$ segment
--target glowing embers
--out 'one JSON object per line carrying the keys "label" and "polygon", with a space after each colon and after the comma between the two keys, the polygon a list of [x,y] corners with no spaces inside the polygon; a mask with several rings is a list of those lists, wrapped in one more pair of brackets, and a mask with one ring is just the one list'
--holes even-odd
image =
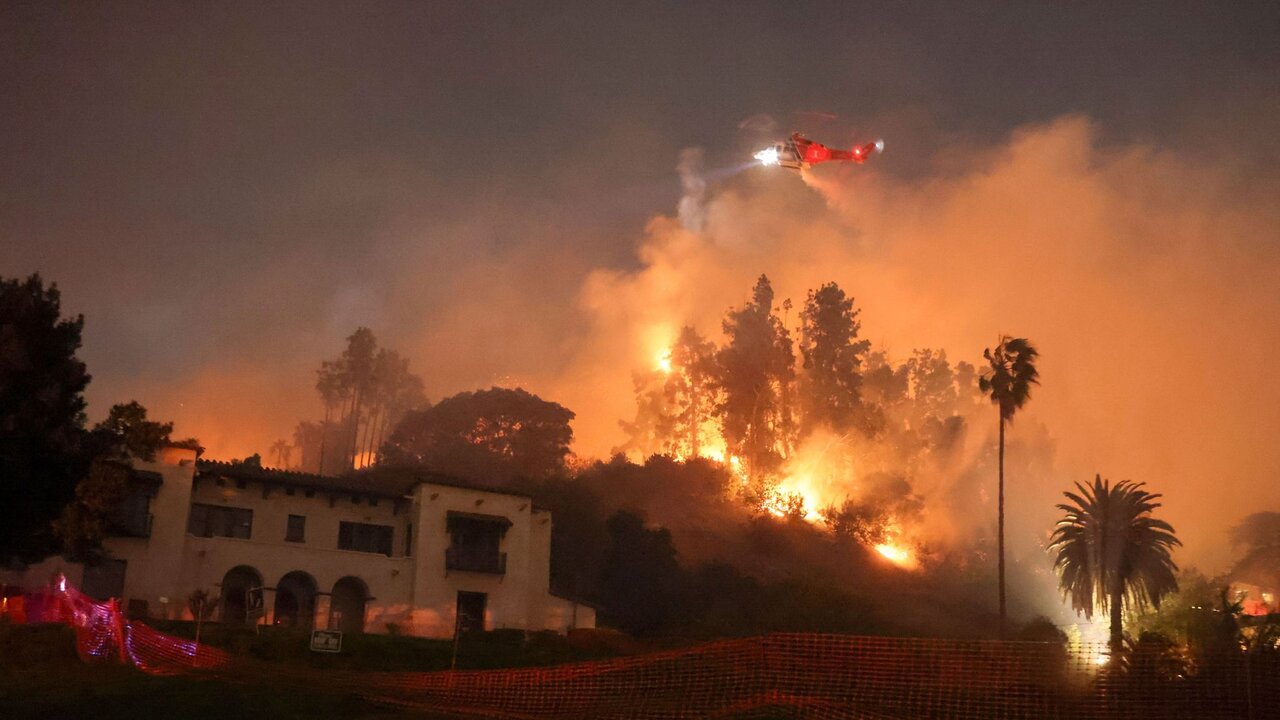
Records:
{"label": "glowing embers", "polygon": [[655,369],[664,374],[670,374],[673,368],[670,348],[666,348],[655,354]]}
{"label": "glowing embers", "polygon": [[780,164],[778,148],[774,146],[765,149],[755,153],[753,157],[765,166],[776,166]]}
{"label": "glowing embers", "polygon": [[897,566],[906,569],[914,569],[918,567],[918,562],[914,555],[907,548],[892,544],[886,543],[874,545],[874,549],[882,556]]}

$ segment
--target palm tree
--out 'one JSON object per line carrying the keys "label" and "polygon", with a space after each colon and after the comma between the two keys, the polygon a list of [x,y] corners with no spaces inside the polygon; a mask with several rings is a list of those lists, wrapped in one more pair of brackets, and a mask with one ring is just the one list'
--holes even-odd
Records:
{"label": "palm tree", "polygon": [[1172,548],[1181,544],[1168,523],[1152,516],[1161,495],[1146,492],[1141,484],[1124,481],[1113,486],[1098,475],[1090,486],[1076,485],[1080,493],[1063,493],[1074,504],[1058,504],[1065,515],[1057,524],[1048,549],[1055,554],[1054,570],[1059,574],[1059,587],[1077,612],[1091,619],[1095,609],[1110,613],[1110,645],[1113,657],[1123,643],[1122,616],[1124,609],[1138,610],[1150,605],[1158,608],[1161,598],[1177,589],[1176,566],[1171,557]]}
{"label": "palm tree", "polygon": [[1029,400],[1031,386],[1039,384],[1035,362],[1038,357],[1038,352],[1027,339],[1002,336],[996,348],[983,350],[989,366],[979,380],[979,388],[999,407],[999,466],[998,511],[998,582],[1000,630],[1001,636],[1005,636],[1007,624],[1004,535],[1004,474],[1005,430],[1016,412]]}
{"label": "palm tree", "polygon": [[272,445],[271,450],[275,459],[275,467],[281,469],[287,469],[287,457],[290,447],[283,439],[279,439]]}

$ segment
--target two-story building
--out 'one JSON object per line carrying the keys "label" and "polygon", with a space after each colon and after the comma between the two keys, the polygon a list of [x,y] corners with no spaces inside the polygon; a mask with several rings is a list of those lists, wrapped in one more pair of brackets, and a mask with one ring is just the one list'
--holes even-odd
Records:
{"label": "two-story building", "polygon": [[594,609],[549,593],[552,515],[525,496],[431,474],[375,469],[338,478],[196,459],[194,450],[170,447],[159,452],[153,462],[133,462],[126,500],[112,517],[113,535],[104,542],[109,558],[89,568],[50,561],[28,571],[27,580],[60,568],[90,596],[119,598],[133,616],[191,618],[191,594],[202,589],[217,603],[214,619],[374,632],[393,630],[420,636],[450,637],[456,628],[550,630],[595,627]]}

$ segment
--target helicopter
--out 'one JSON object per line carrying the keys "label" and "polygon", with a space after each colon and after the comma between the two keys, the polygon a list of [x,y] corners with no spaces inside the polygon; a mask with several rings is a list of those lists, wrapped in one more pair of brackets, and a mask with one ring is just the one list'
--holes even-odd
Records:
{"label": "helicopter", "polygon": [[778,166],[796,170],[810,169],[814,164],[832,161],[846,161],[860,164],[883,151],[884,143],[882,139],[855,147],[849,151],[833,149],[805,137],[797,131],[786,139],[755,153],[753,157],[765,166]]}

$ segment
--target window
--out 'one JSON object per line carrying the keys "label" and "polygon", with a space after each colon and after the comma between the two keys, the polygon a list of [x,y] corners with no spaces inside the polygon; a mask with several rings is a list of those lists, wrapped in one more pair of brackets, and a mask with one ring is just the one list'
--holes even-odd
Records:
{"label": "window", "polygon": [[251,538],[252,510],[239,508],[192,503],[188,526],[188,533],[200,537],[225,537],[247,539]]}
{"label": "window", "polygon": [[393,528],[388,526],[342,521],[339,528],[338,549],[384,554],[391,557],[392,551]]}
{"label": "window", "polygon": [[404,555],[407,557],[412,556],[413,543],[413,527],[412,523],[407,523],[406,527],[405,542],[405,550]]}
{"label": "window", "polygon": [[150,504],[152,493],[150,489],[133,483],[120,502],[112,509],[107,518],[108,529],[111,534],[129,537],[149,537],[151,523]]}
{"label": "window", "polygon": [[306,520],[305,516],[289,514],[288,516],[285,540],[289,542],[296,542],[301,543],[305,541],[305,524]]}
{"label": "window", "polygon": [[493,574],[505,574],[506,554],[500,551],[501,540],[512,522],[504,517],[449,511],[447,518],[447,529],[451,538],[451,544],[446,550],[446,569]]}

